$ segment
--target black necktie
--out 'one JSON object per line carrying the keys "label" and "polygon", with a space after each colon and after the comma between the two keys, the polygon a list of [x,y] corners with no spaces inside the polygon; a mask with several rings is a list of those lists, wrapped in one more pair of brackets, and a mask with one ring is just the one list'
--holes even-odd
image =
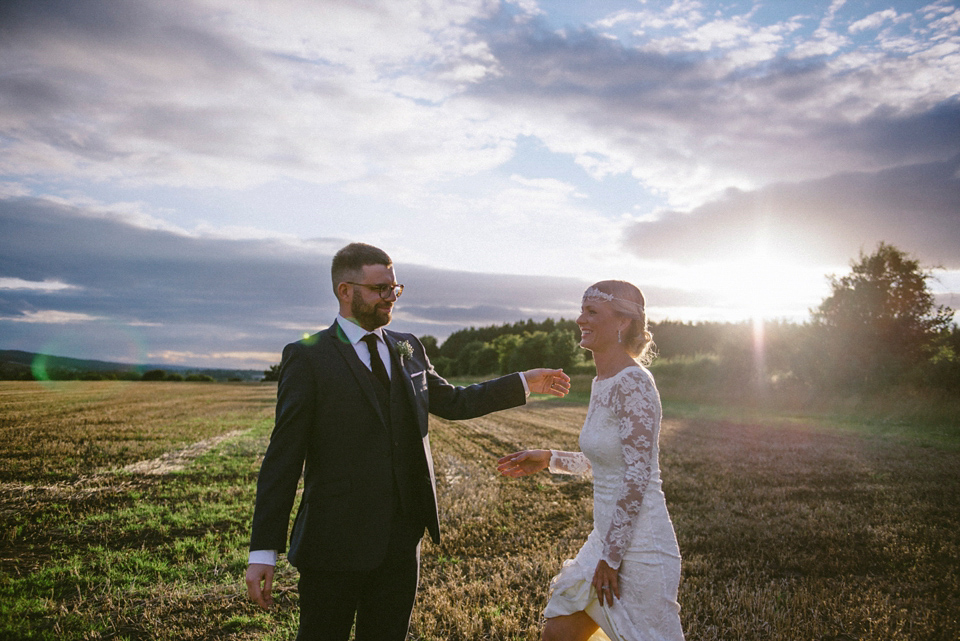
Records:
{"label": "black necktie", "polygon": [[390,388],[390,382],[386,369],[380,356],[377,344],[378,340],[377,336],[371,333],[364,336],[362,340],[367,344],[370,354],[371,368],[373,373],[386,390]]}

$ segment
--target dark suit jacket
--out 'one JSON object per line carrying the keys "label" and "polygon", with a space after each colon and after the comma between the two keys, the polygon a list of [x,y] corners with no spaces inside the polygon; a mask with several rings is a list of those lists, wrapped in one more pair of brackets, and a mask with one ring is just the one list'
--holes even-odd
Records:
{"label": "dark suit jacket", "polygon": [[[285,347],[281,364],[275,426],[260,470],[250,549],[285,550],[287,528],[301,473],[304,479],[304,491],[290,539],[288,558],[294,566],[330,570],[369,570],[379,565],[385,555],[397,502],[402,499],[420,532],[425,525],[435,542],[440,539],[435,480],[428,434],[428,412],[449,419],[466,419],[525,403],[524,387],[517,373],[467,387],[454,387],[435,372],[416,336],[384,330],[394,370],[392,409],[387,414],[377,397],[374,379],[336,323],[328,329]],[[401,364],[395,345],[405,340],[414,350]],[[415,447],[402,447],[404,429],[412,439]]]}

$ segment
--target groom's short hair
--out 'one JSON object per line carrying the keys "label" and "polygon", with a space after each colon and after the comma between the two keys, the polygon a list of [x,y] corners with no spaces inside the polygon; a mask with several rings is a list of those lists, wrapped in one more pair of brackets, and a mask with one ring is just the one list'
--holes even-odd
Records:
{"label": "groom's short hair", "polygon": [[358,281],[362,276],[363,267],[369,265],[382,265],[388,267],[393,265],[391,258],[383,250],[371,245],[357,242],[349,244],[338,251],[333,258],[331,268],[332,284],[336,295],[338,283],[350,281]]}

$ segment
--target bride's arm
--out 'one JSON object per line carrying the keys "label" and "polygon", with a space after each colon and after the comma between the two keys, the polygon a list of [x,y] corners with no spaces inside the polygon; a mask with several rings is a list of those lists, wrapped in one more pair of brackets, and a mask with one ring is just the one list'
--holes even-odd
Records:
{"label": "bride's arm", "polygon": [[612,521],[604,542],[603,558],[611,568],[619,568],[624,552],[631,541],[644,495],[652,473],[652,460],[656,434],[656,421],[659,397],[651,379],[639,371],[635,374],[623,377],[613,397],[614,411],[618,418],[620,439],[626,464],[626,470],[619,489]]}
{"label": "bride's arm", "polygon": [[548,468],[551,473],[571,474],[580,475],[589,475],[592,471],[592,466],[589,460],[582,452],[575,452],[550,450],[550,456]]}
{"label": "bride's arm", "polygon": [[516,477],[526,476],[548,468],[551,473],[586,474],[592,470],[589,461],[581,452],[569,452],[550,450],[525,450],[505,456],[498,460],[498,471],[505,476]]}

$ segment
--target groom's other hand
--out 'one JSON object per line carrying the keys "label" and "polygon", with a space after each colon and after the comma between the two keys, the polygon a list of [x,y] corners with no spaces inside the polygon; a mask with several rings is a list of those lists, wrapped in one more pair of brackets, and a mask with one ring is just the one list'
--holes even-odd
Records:
{"label": "groom's other hand", "polygon": [[264,609],[269,609],[274,603],[272,595],[272,584],[275,570],[274,565],[254,563],[248,565],[245,577],[249,598],[257,603]]}

